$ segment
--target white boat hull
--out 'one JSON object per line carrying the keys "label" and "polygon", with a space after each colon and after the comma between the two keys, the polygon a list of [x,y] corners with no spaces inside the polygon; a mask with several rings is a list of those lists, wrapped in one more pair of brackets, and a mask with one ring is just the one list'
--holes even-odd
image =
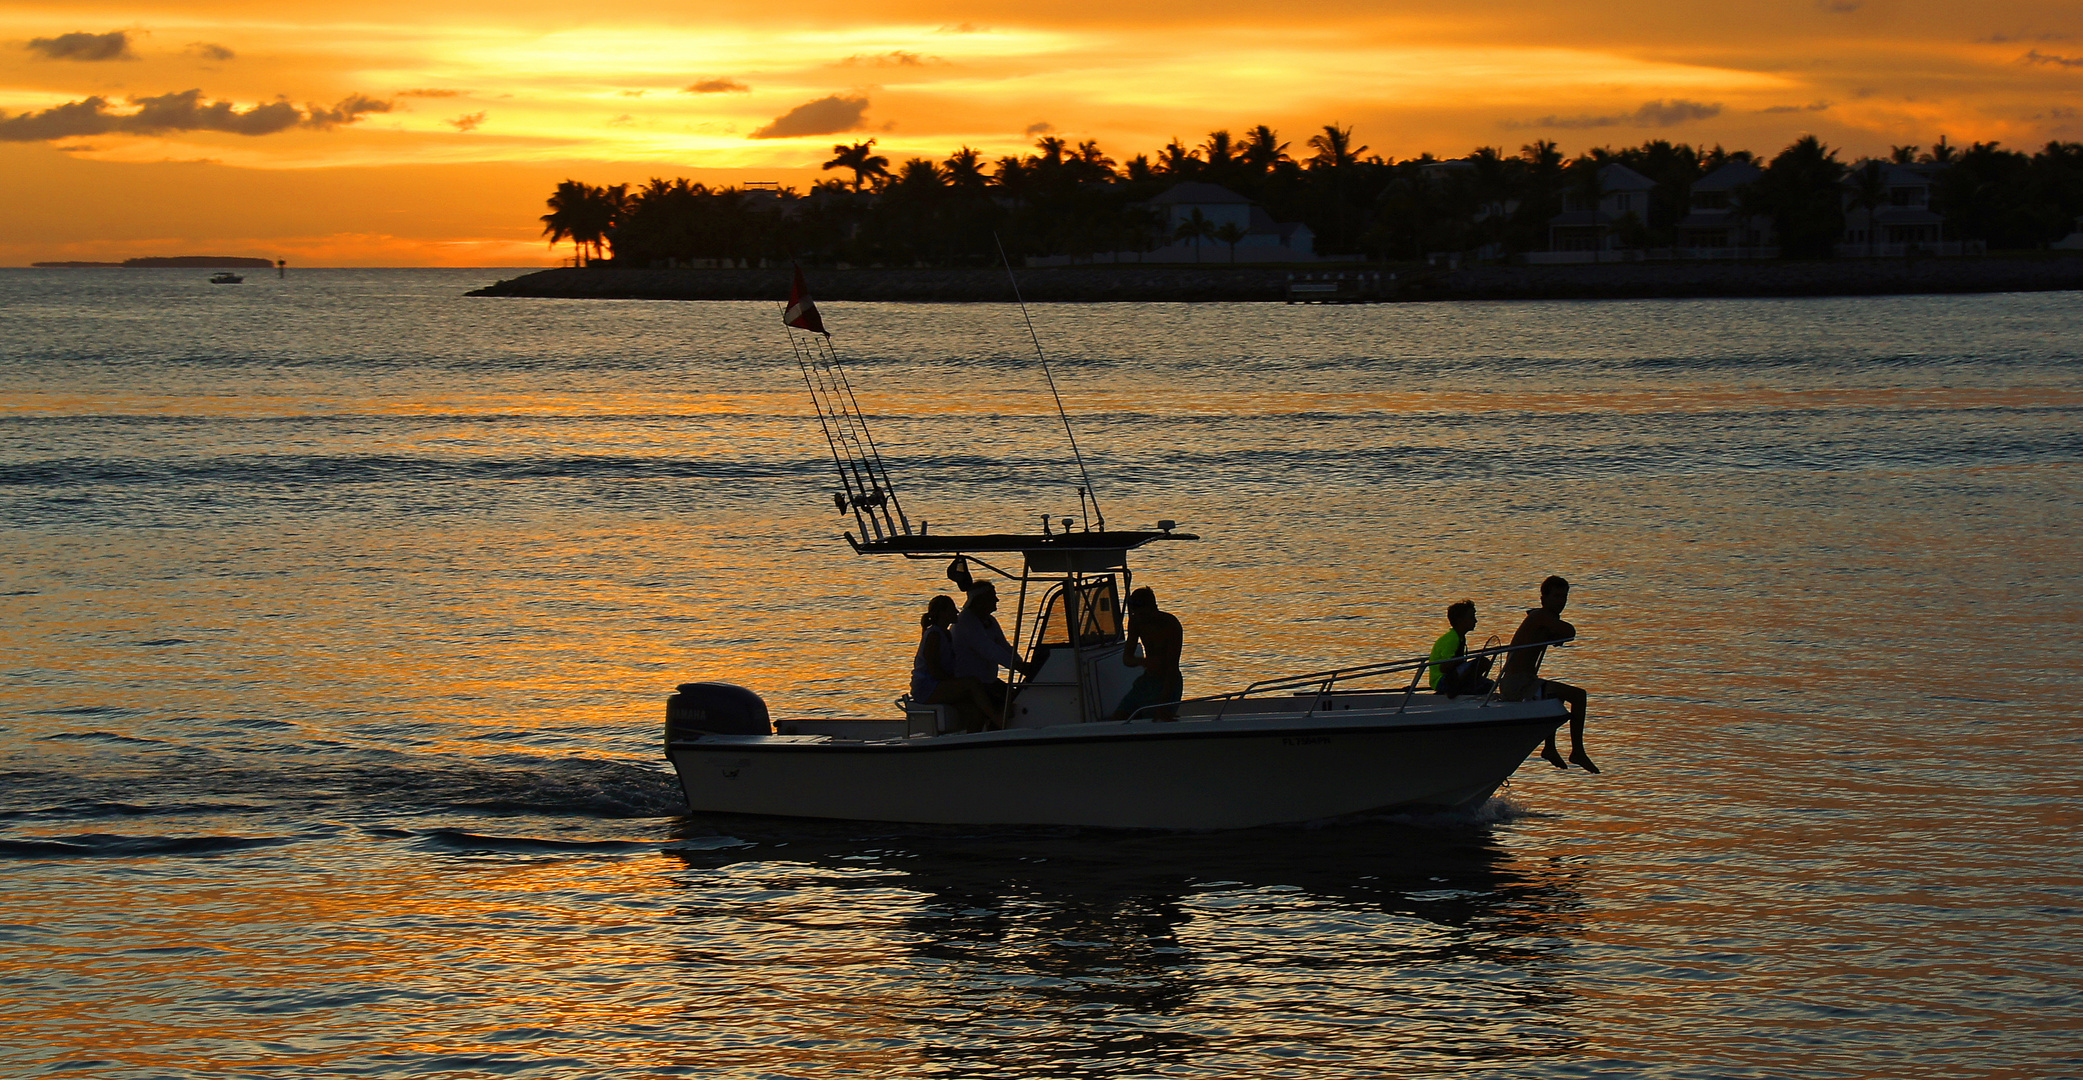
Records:
{"label": "white boat hull", "polygon": [[1227,829],[1314,820],[1372,811],[1471,807],[1485,801],[1564,719],[1561,702],[1447,702],[1425,696],[1409,711],[1286,712],[1168,722],[1096,723],[907,739],[847,740],[815,735],[704,736],[666,746],[693,811],[899,822],[963,824],[1034,824],[1167,829]]}

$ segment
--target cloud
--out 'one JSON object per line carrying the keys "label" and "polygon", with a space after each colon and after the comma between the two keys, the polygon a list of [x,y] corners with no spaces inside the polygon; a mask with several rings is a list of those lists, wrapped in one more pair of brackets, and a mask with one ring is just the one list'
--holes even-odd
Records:
{"label": "cloud", "polygon": [[482,111],[465,115],[446,121],[458,131],[467,133],[474,130],[482,124],[487,116],[487,112]]}
{"label": "cloud", "polygon": [[2021,33],[2013,34],[1997,33],[1975,39],[1976,44],[2002,44],[2033,41],[2057,41],[2070,39],[2071,35],[2057,32],[2044,32],[2042,33]]}
{"label": "cloud", "polygon": [[1864,5],[1864,0],[1815,0],[1815,5],[1818,9],[1827,13],[1838,14],[1849,14],[1860,10]]}
{"label": "cloud", "polygon": [[1537,128],[1583,129],[1626,126],[1635,127],[1667,127],[1720,115],[1723,108],[1719,103],[1707,104],[1680,99],[1660,100],[1645,103],[1632,113],[1598,116],[1582,115],[1571,117],[1552,115],[1533,120],[1505,120],[1501,126],[1511,130]]}
{"label": "cloud", "polygon": [[354,93],[330,108],[311,105],[303,122],[305,126],[323,129],[356,122],[365,114],[391,112],[394,107],[392,102]]}
{"label": "cloud", "polygon": [[65,33],[53,38],[32,38],[25,48],[46,58],[90,62],[101,61],[134,60],[139,59],[130,49],[130,39],[126,31],[115,31],[102,34],[79,32]]}
{"label": "cloud", "polygon": [[196,56],[206,60],[222,62],[235,59],[236,55],[233,50],[218,44],[201,42],[192,42],[184,49],[187,54]]}
{"label": "cloud", "polygon": [[2065,57],[2041,53],[2036,49],[2030,51],[2024,56],[2019,59],[2021,63],[2040,65],[2051,65],[2065,67],[2083,67],[2083,57]]}
{"label": "cloud", "polygon": [[1025,129],[1025,135],[1032,136],[1051,133],[1057,130],[1054,124],[1047,121],[1038,121],[1028,125]]}
{"label": "cloud", "polygon": [[127,102],[136,110],[128,113],[114,112],[108,100],[96,95],[39,112],[0,117],[0,142],[31,142],[109,134],[155,135],[176,131],[216,131],[249,136],[274,134],[300,125],[323,129],[354,122],[366,113],[391,111],[391,103],[354,94],[330,108],[310,105],[308,113],[283,99],[241,110],[228,101],[202,102],[202,91],[195,89],[150,97],[130,97]]}
{"label": "cloud", "polygon": [[972,34],[989,32],[988,27],[969,22],[964,22],[957,24],[948,24],[940,26],[935,32],[945,34]]}
{"label": "cloud", "polygon": [[394,96],[404,98],[445,98],[461,96],[467,92],[453,89],[419,88],[398,91]]}
{"label": "cloud", "polygon": [[836,66],[913,67],[923,67],[931,65],[945,65],[949,62],[937,56],[924,55],[906,50],[893,50],[886,53],[874,54],[856,54],[839,61]]}
{"label": "cloud", "polygon": [[769,139],[842,133],[861,129],[864,125],[863,116],[870,103],[867,97],[844,97],[835,94],[799,106],[747,136],[756,139]]}
{"label": "cloud", "polygon": [[202,92],[198,89],[145,98],[130,98],[139,111],[129,116],[111,117],[118,124],[114,130],[135,133],[151,133],[180,130],[213,130],[245,135],[271,134],[296,125],[303,119],[302,113],[287,101],[278,101],[239,111],[229,101],[202,102]]}
{"label": "cloud", "polygon": [[750,91],[749,86],[733,79],[720,77],[700,80],[682,89],[681,93],[698,94],[723,93],[741,93]]}
{"label": "cloud", "polygon": [[1765,108],[1757,111],[1764,114],[1780,114],[1804,112],[1815,112],[1826,111],[1832,107],[1832,102],[1819,101],[1804,105],[1778,105]]}

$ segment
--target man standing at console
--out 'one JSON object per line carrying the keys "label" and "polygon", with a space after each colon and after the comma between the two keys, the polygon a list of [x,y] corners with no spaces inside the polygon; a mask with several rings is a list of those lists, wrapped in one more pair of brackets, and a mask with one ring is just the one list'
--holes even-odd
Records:
{"label": "man standing at console", "polygon": [[1541,607],[1529,610],[1512,639],[1514,650],[1508,653],[1496,688],[1504,701],[1560,699],[1568,706],[1572,748],[1566,763],[1551,732],[1541,752],[1543,757],[1556,767],[1566,769],[1571,762],[1591,773],[1601,772],[1582,747],[1587,696],[1584,690],[1569,684],[1539,678],[1537,674],[1545,648],[1517,648],[1537,643],[1571,640],[1577,635],[1573,625],[1559,618],[1568,601],[1570,584],[1561,576],[1550,576],[1541,584]]}
{"label": "man standing at console", "polygon": [[999,667],[1027,674],[1032,674],[1033,666],[1024,661],[1007,640],[994,614],[999,604],[995,586],[986,580],[966,585],[967,599],[952,629],[952,663],[948,665],[955,677],[976,680],[991,700],[1003,707],[1008,687],[997,675]]}

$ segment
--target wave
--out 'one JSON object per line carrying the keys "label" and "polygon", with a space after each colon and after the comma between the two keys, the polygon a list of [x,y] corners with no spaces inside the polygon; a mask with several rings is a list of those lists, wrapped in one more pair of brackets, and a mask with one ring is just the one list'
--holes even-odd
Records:
{"label": "wave", "polygon": [[616,855],[661,850],[665,845],[660,842],[613,840],[563,840],[486,834],[453,829],[435,829],[419,834],[422,846],[438,851],[563,856],[578,854]]}
{"label": "wave", "polygon": [[0,857],[25,860],[88,858],[138,858],[203,856],[299,843],[301,838],[278,836],[194,836],[190,837],[134,836],[115,834],[87,834],[78,836],[31,839],[0,839]]}

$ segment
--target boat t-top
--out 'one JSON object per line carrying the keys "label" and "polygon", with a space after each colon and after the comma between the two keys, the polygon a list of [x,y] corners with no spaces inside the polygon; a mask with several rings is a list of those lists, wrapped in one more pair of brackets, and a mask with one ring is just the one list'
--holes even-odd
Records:
{"label": "boat t-top", "polygon": [[1489,693],[1450,697],[1419,688],[1430,660],[1422,657],[1262,678],[1229,691],[1117,712],[1140,670],[1123,659],[1132,558],[1198,539],[1167,520],[1152,529],[1109,529],[1088,484],[1080,488],[1080,515],[1026,533],[940,534],[907,518],[799,272],[785,321],[842,483],[833,501],[854,523],[844,537],[857,555],[909,559],[960,580],[973,573],[1016,596],[1010,639],[1031,672],[1009,684],[999,725],[972,731],[953,706],[899,698],[885,716],[775,719],[756,691],[724,682],[684,683],[668,703],[664,747],[694,812],[921,823],[1051,825],[1170,829],[1228,829],[1384,812],[1471,809],[1483,805],[1567,716],[1560,700],[1504,701]]}

